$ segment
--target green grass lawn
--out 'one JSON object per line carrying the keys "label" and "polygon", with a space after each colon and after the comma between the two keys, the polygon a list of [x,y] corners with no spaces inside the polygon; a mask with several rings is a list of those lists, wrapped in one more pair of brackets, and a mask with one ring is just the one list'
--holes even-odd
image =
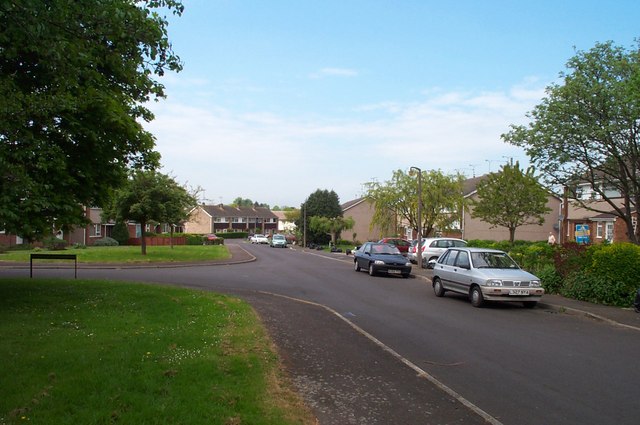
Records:
{"label": "green grass lawn", "polygon": [[229,250],[223,245],[177,245],[172,248],[168,246],[147,246],[147,256],[141,255],[141,247],[135,246],[99,247],[71,248],[61,251],[36,250],[22,251],[9,251],[0,254],[0,261],[7,261],[29,262],[29,255],[34,252],[45,254],[76,254],[79,262],[102,263],[136,263],[169,262],[208,261],[230,258]]}
{"label": "green grass lawn", "polygon": [[285,379],[276,352],[251,307],[238,299],[217,294],[162,286],[104,281],[37,279],[0,279],[0,383],[0,424],[34,423],[43,424],[257,424],[312,424],[315,420]]}

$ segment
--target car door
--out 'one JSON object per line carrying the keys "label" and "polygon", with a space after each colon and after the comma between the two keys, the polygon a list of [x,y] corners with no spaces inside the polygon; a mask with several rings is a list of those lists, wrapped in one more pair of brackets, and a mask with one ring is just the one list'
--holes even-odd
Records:
{"label": "car door", "polygon": [[357,261],[359,267],[367,269],[369,265],[369,261],[368,258],[370,255],[371,248],[371,244],[370,243],[366,243],[357,251],[359,251],[356,257],[356,261]]}
{"label": "car door", "polygon": [[471,283],[471,265],[468,251],[457,251],[458,255],[456,256],[454,264],[451,266],[450,279],[451,289],[456,292],[467,294],[469,291]]}
{"label": "car door", "polygon": [[451,250],[444,253],[435,265],[434,268],[434,275],[439,277],[441,281],[442,285],[445,289],[452,289],[451,278],[451,274],[454,263],[459,251]]}

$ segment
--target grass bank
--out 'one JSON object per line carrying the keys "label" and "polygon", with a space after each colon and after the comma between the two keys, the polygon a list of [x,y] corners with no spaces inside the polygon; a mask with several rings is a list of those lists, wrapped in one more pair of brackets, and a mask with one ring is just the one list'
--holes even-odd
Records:
{"label": "grass bank", "polygon": [[237,299],[213,293],[142,284],[131,284],[111,281],[0,279],[0,355],[3,365],[0,369],[0,424],[33,423],[78,424],[272,424],[312,424],[314,420],[297,395],[288,387],[272,344],[250,306]]}
{"label": "grass bank", "polygon": [[141,255],[141,248],[137,246],[71,248],[61,251],[49,251],[40,249],[34,250],[24,250],[10,251],[0,254],[0,261],[13,262],[28,262],[31,253],[53,253],[76,254],[79,262],[88,263],[132,263],[175,262],[210,261],[231,258],[228,249],[223,245],[179,245],[172,248],[168,246],[147,246],[147,256]]}

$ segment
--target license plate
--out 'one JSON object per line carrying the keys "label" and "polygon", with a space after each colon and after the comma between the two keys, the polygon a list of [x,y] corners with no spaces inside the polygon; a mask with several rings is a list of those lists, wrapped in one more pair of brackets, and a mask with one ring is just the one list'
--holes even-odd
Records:
{"label": "license plate", "polygon": [[400,274],[401,272],[401,270],[391,269],[387,271],[389,272],[387,273],[391,273]]}
{"label": "license plate", "polygon": [[522,296],[528,296],[529,294],[529,290],[521,289],[513,289],[509,290],[509,295]]}

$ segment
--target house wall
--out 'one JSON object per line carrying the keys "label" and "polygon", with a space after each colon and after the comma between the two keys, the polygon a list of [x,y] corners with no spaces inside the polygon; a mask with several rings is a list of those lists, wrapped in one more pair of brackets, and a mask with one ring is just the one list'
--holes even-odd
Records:
{"label": "house wall", "polygon": [[[197,207],[191,214],[188,221],[185,222],[184,226],[184,230],[186,233],[199,234],[207,234],[213,232],[212,217],[207,213],[200,207]],[[225,228],[228,226],[228,223],[216,223],[221,225],[220,229]]]}
{"label": "house wall", "polygon": [[355,223],[353,229],[344,230],[341,235],[341,239],[348,240],[352,240],[354,232],[356,234],[355,238],[357,242],[375,241],[379,240],[383,237],[388,236],[383,233],[379,226],[375,226],[370,230],[370,224],[375,211],[373,205],[369,202],[365,200],[342,212],[345,218],[352,217]]}
{"label": "house wall", "polygon": [[[557,197],[549,196],[546,206],[552,210],[544,216],[545,220],[542,226],[534,225],[527,225],[521,226],[516,229],[515,236],[515,240],[536,241],[546,241],[550,231],[554,234],[558,241],[558,225],[561,214],[561,201]],[[471,240],[475,239],[499,241],[504,240],[509,240],[509,229],[502,227],[491,228],[489,224],[477,218],[472,218],[471,214],[474,208],[469,206],[469,210],[464,213],[462,238],[466,240]],[[470,199],[477,199],[477,195],[472,195]]]}

